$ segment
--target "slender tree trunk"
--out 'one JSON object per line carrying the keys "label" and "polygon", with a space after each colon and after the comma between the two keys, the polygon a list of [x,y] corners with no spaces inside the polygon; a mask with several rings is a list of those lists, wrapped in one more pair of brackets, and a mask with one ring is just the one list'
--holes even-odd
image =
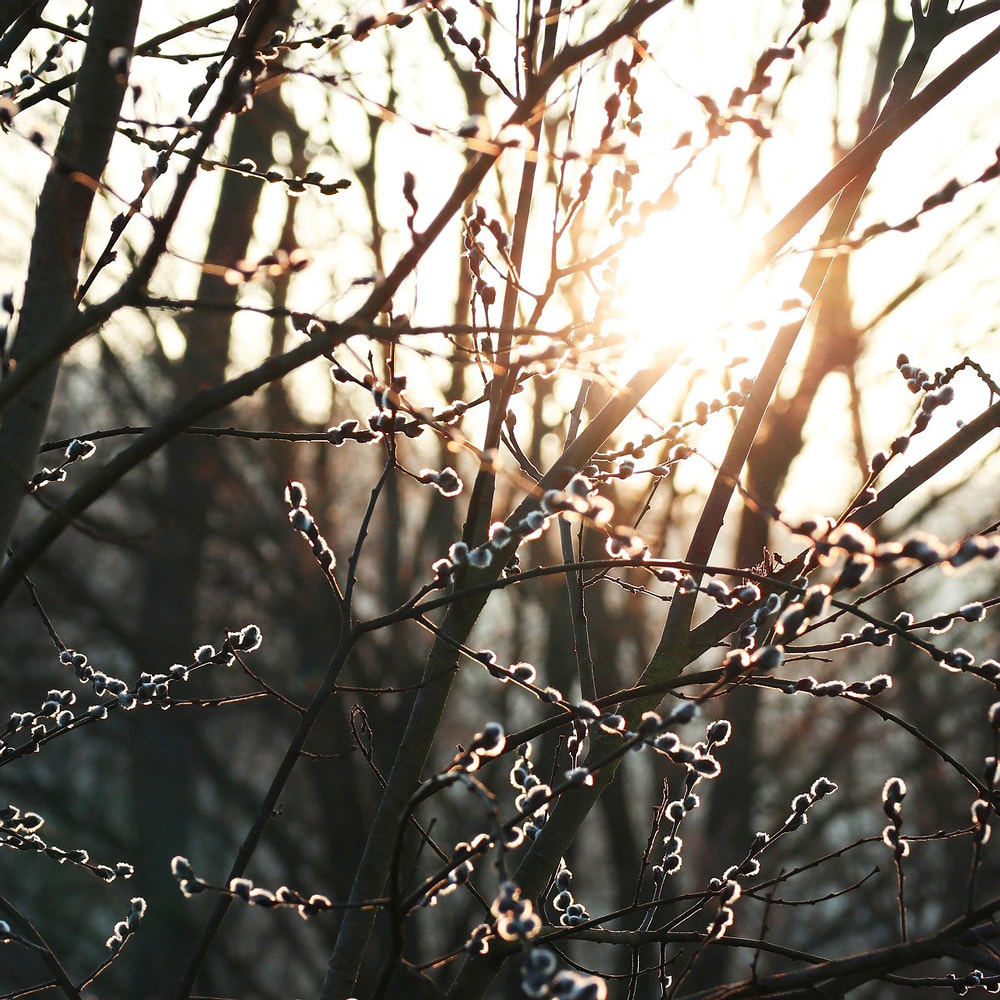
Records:
{"label": "slender tree trunk", "polygon": [[[62,129],[38,205],[22,308],[10,357],[12,366],[51,352],[53,338],[74,312],[80,261],[92,203],[106,165],[125,90],[125,81],[111,65],[109,55],[116,47],[132,51],[141,3],[137,0],[104,0],[96,3],[74,98]],[[49,414],[60,365],[53,360],[3,411],[0,424],[0,562],[10,543],[27,484],[31,478]]]}

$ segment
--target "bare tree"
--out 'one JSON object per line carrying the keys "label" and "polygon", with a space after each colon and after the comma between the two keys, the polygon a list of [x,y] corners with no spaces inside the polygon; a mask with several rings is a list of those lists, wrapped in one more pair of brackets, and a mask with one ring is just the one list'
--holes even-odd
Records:
{"label": "bare tree", "polygon": [[[940,105],[978,119],[978,73],[1000,50],[999,4],[912,3],[907,20],[889,0],[733,15],[754,29],[734,43],[705,3],[467,5],[432,2],[350,18],[261,0],[169,22],[167,12],[101,0],[68,15],[45,3],[0,5],[0,57],[12,79],[0,93],[0,126],[12,154],[48,159],[32,230],[14,256],[25,290],[7,296],[0,402],[0,590],[5,688],[13,707],[0,744],[12,802],[2,811],[0,996],[87,995],[98,975],[108,995],[412,996],[653,997],[829,996],[1000,988],[989,830],[997,804],[1000,664],[988,657],[1000,520],[988,493],[1000,407],[988,353],[927,361],[899,342],[891,387],[871,385],[899,316],[928,301],[926,326],[958,313],[949,275],[970,281],[993,233],[989,193],[1000,164],[971,134],[959,164],[909,166],[907,209],[885,213],[880,161],[943,125]],[[772,281],[753,316],[726,300],[722,319],[766,347],[695,360],[671,328],[692,320],[662,291],[659,339],[636,344],[631,266],[661,254],[665,280],[695,248],[693,232],[658,245],[652,233],[699,196],[692,180],[717,170],[751,211],[775,215],[737,287]],[[792,205],[772,151],[801,121],[802,96],[834,119],[821,173]],[[889,241],[926,248],[921,266],[884,282],[868,318],[873,253]],[[795,467],[829,480],[799,513]],[[682,32],[708,56],[670,64]],[[704,296],[721,300],[726,277],[709,260]],[[822,412],[834,375],[846,386],[842,412]],[[697,68],[715,73],[710,93],[684,87]],[[777,281],[800,261],[794,296]]]}

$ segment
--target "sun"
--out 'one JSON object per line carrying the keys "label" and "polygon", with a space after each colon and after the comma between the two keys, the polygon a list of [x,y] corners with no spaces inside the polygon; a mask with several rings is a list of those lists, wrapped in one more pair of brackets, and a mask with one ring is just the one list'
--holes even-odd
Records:
{"label": "sun", "polygon": [[737,357],[756,358],[769,340],[766,334],[781,298],[772,282],[747,277],[760,229],[729,209],[721,196],[706,190],[700,197],[684,199],[671,211],[649,219],[643,231],[624,248],[618,262],[615,322],[627,345],[622,356],[623,370],[644,366],[656,352],[664,350],[676,356],[677,363],[713,370]]}

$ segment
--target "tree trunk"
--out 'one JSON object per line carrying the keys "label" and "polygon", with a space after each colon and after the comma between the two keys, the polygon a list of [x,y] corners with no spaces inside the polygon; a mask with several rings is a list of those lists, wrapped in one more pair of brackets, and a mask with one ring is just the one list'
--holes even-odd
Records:
{"label": "tree trunk", "polygon": [[105,168],[125,92],[125,81],[110,64],[109,54],[118,47],[132,52],[141,4],[136,0],[105,0],[94,5],[94,14],[73,101],[70,106],[38,204],[23,303],[9,360],[13,367],[27,359],[53,355],[44,369],[4,410],[0,427],[0,561],[9,546],[17,517],[34,469],[51,406],[60,365],[59,355],[53,348],[59,332],[75,311],[78,274],[91,206]]}

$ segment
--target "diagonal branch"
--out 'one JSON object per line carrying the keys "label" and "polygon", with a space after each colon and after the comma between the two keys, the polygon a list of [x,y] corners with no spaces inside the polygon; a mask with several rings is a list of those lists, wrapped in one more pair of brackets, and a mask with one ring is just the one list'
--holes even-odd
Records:
{"label": "diagonal branch", "polygon": [[[995,30],[941,73],[915,97],[911,97],[929,58],[926,39],[912,47],[895,78],[882,115],[872,132],[848,154],[764,237],[765,257],[775,254],[828,199],[850,162],[853,178],[840,196],[820,242],[839,241],[846,235],[883,150],[1000,50],[1000,29]],[[692,562],[707,562],[718,537],[737,481],[788,357],[805,322],[806,317],[781,329],[764,363],[747,406],[742,413],[694,533],[686,558]],[[643,679],[652,684],[690,662],[687,643],[697,592],[675,596],[660,640]],[[833,259],[814,254],[801,285],[810,300],[816,301]]]}

